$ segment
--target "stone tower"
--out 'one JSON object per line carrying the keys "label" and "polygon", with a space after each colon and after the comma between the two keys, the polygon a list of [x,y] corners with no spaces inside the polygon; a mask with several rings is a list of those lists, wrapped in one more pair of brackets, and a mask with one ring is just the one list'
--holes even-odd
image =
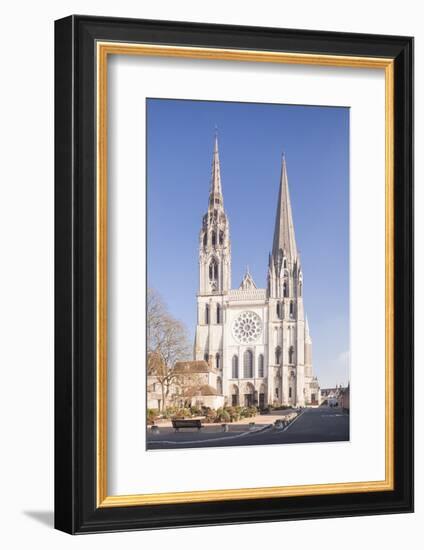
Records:
{"label": "stone tower", "polygon": [[199,236],[199,288],[197,302],[197,314],[198,318],[195,342],[195,359],[207,359],[212,366],[222,371],[223,326],[225,313],[225,298],[231,287],[231,248],[229,223],[225,210],[222,189],[218,139],[215,134],[208,208],[202,219],[202,225]]}
{"label": "stone tower", "polygon": [[283,154],[282,162],[279,193],[275,223],[272,252],[269,257],[267,291],[269,303],[269,341],[273,342],[275,351],[274,356],[270,356],[271,391],[273,400],[293,405],[303,406],[308,398],[305,389],[305,375],[309,374],[310,369],[305,373],[305,348],[310,359],[312,343],[305,320],[303,301],[303,278],[300,257],[297,250],[289,191],[286,161]]}

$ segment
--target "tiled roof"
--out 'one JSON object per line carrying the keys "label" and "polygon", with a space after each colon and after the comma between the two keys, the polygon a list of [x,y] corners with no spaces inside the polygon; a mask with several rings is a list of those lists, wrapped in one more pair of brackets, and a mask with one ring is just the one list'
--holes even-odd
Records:
{"label": "tiled roof", "polygon": [[206,361],[202,360],[196,361],[180,361],[175,363],[174,372],[178,374],[192,374],[203,373],[214,372],[214,370]]}
{"label": "tiled roof", "polygon": [[214,396],[218,395],[216,389],[209,385],[206,384],[199,387],[189,389],[186,393],[190,396],[192,397],[197,396]]}

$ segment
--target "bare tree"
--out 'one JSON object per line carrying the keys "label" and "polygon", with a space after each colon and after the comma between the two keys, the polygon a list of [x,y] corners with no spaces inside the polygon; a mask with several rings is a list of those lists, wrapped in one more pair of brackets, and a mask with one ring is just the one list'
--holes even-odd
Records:
{"label": "bare tree", "polygon": [[183,323],[172,317],[167,310],[163,302],[157,292],[153,289],[149,289],[147,299],[147,365],[148,375],[155,377],[161,388],[162,399],[161,405],[163,409],[168,398],[171,387],[176,377],[174,370],[175,362],[189,359],[190,353],[187,331]]}
{"label": "bare tree", "polygon": [[199,394],[200,390],[205,383],[205,381],[200,374],[196,373],[188,373],[180,371],[174,378],[173,383],[177,393],[176,397],[184,403],[189,402]]}

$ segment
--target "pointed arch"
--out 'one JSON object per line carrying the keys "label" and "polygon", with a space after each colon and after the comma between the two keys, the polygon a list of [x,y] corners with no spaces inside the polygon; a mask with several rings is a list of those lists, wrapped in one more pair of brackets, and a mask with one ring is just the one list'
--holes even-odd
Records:
{"label": "pointed arch", "polygon": [[243,374],[244,378],[253,378],[253,354],[251,350],[247,350],[244,352],[243,359]]}
{"label": "pointed arch", "polygon": [[221,324],[221,308],[220,304],[217,304],[216,309],[216,322],[217,324]]}
{"label": "pointed arch", "polygon": [[289,351],[289,364],[293,364],[294,362],[294,346],[290,346]]}
{"label": "pointed arch", "polygon": [[238,358],[238,356],[237,355],[233,355],[232,360],[232,378],[235,379],[239,377]]}
{"label": "pointed arch", "polygon": [[205,324],[208,325],[210,321],[210,308],[209,304],[206,304],[205,307]]}
{"label": "pointed arch", "polygon": [[239,389],[237,385],[233,384],[231,388],[231,402],[232,406],[238,406],[239,404]]}
{"label": "pointed arch", "polygon": [[281,347],[279,346],[277,346],[275,350],[275,363],[276,365],[280,365],[281,363]]}
{"label": "pointed arch", "polygon": [[218,371],[221,367],[221,357],[219,351],[217,354],[216,352],[215,361],[216,368]]}
{"label": "pointed arch", "polygon": [[218,277],[218,263],[217,259],[214,257],[210,260],[209,267],[209,280],[212,281],[217,281]]}
{"label": "pointed arch", "polygon": [[262,354],[260,354],[258,358],[258,376],[259,378],[263,378],[264,376],[264,355]]}
{"label": "pointed arch", "polygon": [[211,237],[212,246],[215,246],[216,244],[216,233],[217,232],[213,231],[212,230]]}
{"label": "pointed arch", "polygon": [[254,398],[255,392],[254,387],[251,383],[247,383],[244,388],[244,406],[249,407],[253,406],[254,402]]}

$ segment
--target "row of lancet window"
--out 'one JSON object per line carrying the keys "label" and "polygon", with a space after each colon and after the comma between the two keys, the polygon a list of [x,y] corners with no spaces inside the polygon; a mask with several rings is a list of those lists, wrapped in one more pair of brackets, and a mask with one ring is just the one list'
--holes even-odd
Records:
{"label": "row of lancet window", "polygon": [[[212,246],[216,246],[218,241],[217,236],[217,232],[213,231],[212,230],[211,237],[211,242]],[[224,242],[224,231],[219,231],[218,236],[219,234],[219,243],[221,246]],[[207,237],[207,233],[205,233],[203,239],[203,245],[206,246],[208,238]]]}
{"label": "row of lancet window", "polygon": [[[277,302],[276,306],[276,310],[277,316],[279,319],[283,319],[284,315],[284,303],[282,302]],[[291,301],[289,307],[289,314],[290,318],[294,318],[294,303],[295,302]]]}
{"label": "row of lancet window", "polygon": [[[253,378],[254,375],[253,370],[253,354],[251,350],[246,350],[243,355],[243,378]],[[234,355],[232,359],[232,378],[239,378],[239,359],[237,355]],[[258,377],[263,379],[264,375],[264,357],[262,353],[258,357]]]}
{"label": "row of lancet window", "polygon": [[[253,352],[250,350],[246,350],[243,355],[243,378],[254,378],[254,364]],[[204,358],[206,362],[211,363],[215,358],[215,368],[219,370],[222,368],[221,357],[220,353],[216,353],[215,357],[205,353]],[[233,355],[232,360],[232,378],[234,379],[239,378],[239,358],[237,355]],[[263,378],[265,374],[264,371],[264,358],[263,354],[259,354],[258,359],[258,367],[257,374],[259,378]],[[275,351],[275,364],[280,365],[282,357],[282,350],[278,345]],[[288,351],[289,364],[294,364],[294,348],[292,345]]]}
{"label": "row of lancet window", "polygon": [[[222,320],[222,312],[220,304],[216,304],[215,319],[215,323],[217,324],[221,324]],[[211,319],[211,310],[209,304],[206,304],[205,309],[205,324],[209,324],[212,322],[213,324],[213,319]]]}
{"label": "row of lancet window", "polygon": [[[275,362],[276,366],[281,364],[282,355],[282,351],[280,346],[277,346],[275,352]],[[289,364],[293,364],[294,362],[294,347],[290,346],[288,353]]]}
{"label": "row of lancet window", "polygon": [[[285,298],[289,297],[289,285],[287,281],[284,281],[283,286],[283,297]],[[298,292],[298,296],[301,297],[302,295],[302,281],[299,281]]]}

